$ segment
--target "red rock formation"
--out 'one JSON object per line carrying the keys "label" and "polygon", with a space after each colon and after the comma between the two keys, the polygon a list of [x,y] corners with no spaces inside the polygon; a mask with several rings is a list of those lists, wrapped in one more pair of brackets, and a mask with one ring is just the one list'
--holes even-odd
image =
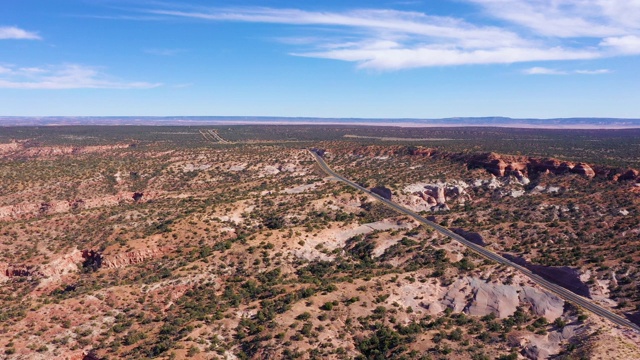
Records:
{"label": "red rock formation", "polygon": [[596,175],[594,171],[588,164],[584,163],[578,163],[571,171],[574,173],[585,176],[591,178],[595,177],[595,175]]}
{"label": "red rock formation", "polygon": [[623,174],[619,174],[619,170],[607,167],[597,167],[581,162],[576,164],[551,158],[542,159],[538,158],[487,153],[469,155],[461,153],[448,153],[438,152],[434,149],[424,147],[404,146],[383,147],[372,145],[356,148],[353,153],[362,156],[380,156],[403,155],[447,158],[456,161],[465,162],[468,166],[483,168],[497,177],[514,176],[520,180],[526,177],[530,177],[544,173],[559,175],[570,173],[575,173],[590,178],[597,176],[605,176],[615,181],[634,180],[640,182],[640,172],[633,169],[628,170]]}
{"label": "red rock formation", "polygon": [[633,169],[629,169],[629,170],[622,174],[614,180],[623,181],[634,180],[638,179],[639,173],[637,170]]}
{"label": "red rock formation", "polygon": [[[67,212],[71,210],[88,208],[88,209],[106,206],[116,206],[125,203],[130,203],[136,201],[142,201],[141,193],[122,192],[116,195],[110,195],[102,197],[89,199],[61,200],[55,200],[45,203],[23,203],[5,206],[0,207],[0,221],[31,218],[37,216]],[[144,199],[149,200],[153,199],[159,194],[156,192],[144,192]]]}
{"label": "red rock formation", "polygon": [[149,259],[161,256],[170,249],[165,247],[166,248],[152,248],[134,251],[112,255],[105,256],[102,260],[102,266],[108,268],[117,268],[125,266],[139,263]]}
{"label": "red rock formation", "polygon": [[[476,155],[468,160],[470,166],[482,167],[494,175],[500,177],[513,175],[520,179],[524,176],[545,173],[549,173],[557,175],[568,173],[573,173],[592,178],[596,176],[596,171],[588,164],[582,162],[577,164],[569,162],[565,162],[555,159],[548,159],[526,158],[510,156],[503,156],[493,153]],[[630,172],[626,177],[633,178],[634,173]],[[603,174],[607,172],[604,170],[599,171]]]}
{"label": "red rock formation", "polygon": [[83,259],[83,252],[79,250],[75,249],[74,250],[60,257],[53,259],[47,264],[39,267],[35,273],[39,277],[47,278],[52,277],[57,277],[71,273],[74,273],[78,271],[78,265]]}
{"label": "red rock formation", "polygon": [[409,155],[414,156],[423,156],[427,157],[432,156],[435,152],[435,150],[430,148],[420,147],[409,147],[408,150]]}
{"label": "red rock formation", "polygon": [[511,162],[513,163],[509,163],[505,169],[507,172],[512,173],[526,171],[527,167],[527,165],[526,163],[516,162]]}
{"label": "red rock formation", "polygon": [[469,160],[469,165],[477,167],[481,167],[496,176],[501,177],[514,174],[519,174],[522,176],[523,172],[527,173],[529,162],[527,158],[517,157],[504,157],[495,153],[486,153],[475,156]]}
{"label": "red rock formation", "polygon": [[507,163],[504,160],[500,159],[494,159],[489,162],[489,163],[485,165],[485,168],[491,173],[496,176],[502,177],[505,176],[505,171],[507,167]]}
{"label": "red rock formation", "polygon": [[6,154],[11,153],[17,151],[22,148],[22,144],[18,142],[13,141],[10,143],[6,143],[0,144],[0,154]]}
{"label": "red rock formation", "polygon": [[30,268],[24,267],[9,266],[4,269],[4,273],[5,277],[9,278],[18,277],[25,277],[30,276],[32,275],[32,271]]}
{"label": "red rock formation", "polygon": [[76,249],[68,253],[53,259],[45,265],[29,265],[7,264],[0,264],[0,280],[7,280],[16,277],[32,277],[40,279],[47,279],[51,281],[60,279],[64,275],[77,272],[79,263],[85,262],[89,259],[99,257],[99,254],[91,250],[87,250],[81,251]]}
{"label": "red rock formation", "polygon": [[567,162],[562,162],[556,159],[540,159],[530,158],[529,162],[533,171],[537,173],[542,173],[547,172],[552,173],[557,175],[569,172],[574,166],[574,164]]}

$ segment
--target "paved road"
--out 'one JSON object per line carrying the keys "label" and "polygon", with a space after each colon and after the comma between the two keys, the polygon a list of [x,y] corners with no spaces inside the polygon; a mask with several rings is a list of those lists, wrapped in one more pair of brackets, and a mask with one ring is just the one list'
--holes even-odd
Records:
{"label": "paved road", "polygon": [[388,206],[403,214],[410,216],[419,222],[432,228],[444,235],[449,237],[459,242],[486,258],[516,269],[527,276],[533,281],[544,288],[556,294],[567,301],[574,303],[593,313],[609,320],[616,324],[633,329],[640,332],[640,327],[631,322],[625,318],[613,313],[585,298],[576,294],[533,273],[529,270],[481,246],[467,240],[446,228],[428,220],[416,213],[380,196],[334,172],[326,163],[323,158],[311,150],[310,152],[313,156],[324,172],[340,181],[349,185],[374,197]]}

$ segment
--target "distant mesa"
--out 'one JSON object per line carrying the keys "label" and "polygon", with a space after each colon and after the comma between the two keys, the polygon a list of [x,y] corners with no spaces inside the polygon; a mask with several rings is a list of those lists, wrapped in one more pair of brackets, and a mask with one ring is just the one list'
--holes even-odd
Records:
{"label": "distant mesa", "polygon": [[432,119],[412,118],[325,118],[303,117],[249,117],[239,116],[235,117],[213,116],[126,117],[29,117],[5,116],[0,118],[0,126],[40,126],[63,125],[189,125],[292,125],[300,124],[309,125],[360,125],[383,126],[454,127],[498,127],[521,128],[576,129],[623,129],[640,128],[640,119],[610,118],[555,118],[549,119],[494,117],[459,117]]}

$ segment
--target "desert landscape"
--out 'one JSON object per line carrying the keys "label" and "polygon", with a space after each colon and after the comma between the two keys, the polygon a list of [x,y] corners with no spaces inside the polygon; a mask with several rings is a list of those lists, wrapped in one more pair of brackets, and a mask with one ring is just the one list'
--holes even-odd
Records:
{"label": "desert landscape", "polygon": [[251,360],[636,360],[640,359],[640,47],[640,0],[346,0],[302,1],[220,0],[22,0],[4,1],[0,9],[0,360],[88,360],[145,359]]}
{"label": "desert landscape", "polygon": [[[6,127],[0,135],[0,359],[112,359],[121,358],[212,359],[315,358],[350,359],[640,359],[640,334],[633,327],[617,324],[545,289],[521,271],[490,260],[412,218],[388,207],[371,194],[378,194],[543,277],[634,324],[640,323],[638,281],[640,254],[640,187],[637,130],[546,130],[478,128],[410,128],[353,126],[265,125],[232,125],[215,127],[107,126]],[[355,190],[325,173],[308,150],[313,148],[337,172],[372,192]]]}

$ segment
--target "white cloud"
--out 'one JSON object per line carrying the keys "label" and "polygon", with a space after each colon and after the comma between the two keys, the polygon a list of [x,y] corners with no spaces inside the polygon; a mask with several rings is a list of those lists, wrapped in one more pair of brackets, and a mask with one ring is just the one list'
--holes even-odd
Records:
{"label": "white cloud", "polygon": [[146,89],[160,86],[162,84],[142,82],[126,82],[112,78],[100,72],[94,68],[75,64],[68,64],[60,66],[54,67],[32,68],[21,68],[10,66],[0,67],[0,88],[21,89],[80,89],[92,88],[96,89],[100,88],[105,89]]}
{"label": "white cloud", "polygon": [[214,9],[207,11],[151,10],[152,14],[219,21],[234,21],[302,25],[321,25],[365,29],[376,32],[380,35],[418,35],[423,37],[445,39],[463,43],[470,47],[479,46],[508,46],[526,42],[516,34],[510,31],[490,26],[477,26],[468,23],[461,19],[437,16],[430,16],[422,13],[392,10],[372,10],[368,9],[348,11],[343,13],[329,12],[314,12],[294,9],[248,8],[236,9]]}
{"label": "white cloud", "polygon": [[295,55],[302,56],[315,57],[347,61],[358,63],[360,68],[383,70],[391,70],[435,66],[445,66],[479,64],[504,64],[533,61],[592,59],[599,55],[586,51],[574,51],[557,48],[544,49],[528,48],[510,48],[463,50],[455,48],[423,47],[414,48],[372,47],[367,46],[318,52],[300,53]]}
{"label": "white cloud", "polygon": [[549,68],[541,67],[531,67],[533,68],[526,69],[523,71],[525,74],[532,75],[565,75],[568,73],[567,72]]}
{"label": "white cloud", "polygon": [[608,74],[612,71],[608,69],[586,70],[574,70],[570,71],[554,69],[550,68],[542,67],[533,67],[528,69],[523,70],[523,73],[530,75],[566,75],[570,74],[593,75]]}
{"label": "white cloud", "polygon": [[640,36],[630,35],[619,37],[613,37],[605,38],[600,44],[601,46],[610,48],[614,52],[625,54],[640,54]]}
{"label": "white cloud", "polygon": [[619,36],[640,29],[640,1],[634,0],[538,0],[534,1],[526,0],[465,0],[482,6],[489,15],[529,29],[538,34],[554,37],[596,37]]}
{"label": "white cloud", "polygon": [[599,69],[595,70],[575,70],[574,72],[577,74],[591,75],[595,75],[608,74],[612,72],[611,70],[607,69]]}
{"label": "white cloud", "polygon": [[42,38],[36,33],[32,32],[21,29],[17,27],[11,26],[3,26],[5,27],[0,26],[0,39],[7,39],[30,40],[39,40]]}
{"label": "white cloud", "polygon": [[215,8],[199,8],[177,5],[145,11],[155,16],[176,17],[188,19],[278,24],[305,26],[305,35],[293,34],[275,40],[299,48],[291,52],[292,55],[354,62],[361,68],[388,70],[423,67],[483,64],[503,64],[527,62],[585,60],[624,55],[640,54],[640,0],[463,0],[479,5],[489,16],[502,21],[500,26],[494,22],[472,23],[464,19],[445,16],[434,16],[419,12],[384,9],[363,9],[338,12],[309,11],[298,9],[281,9],[262,7]]}

